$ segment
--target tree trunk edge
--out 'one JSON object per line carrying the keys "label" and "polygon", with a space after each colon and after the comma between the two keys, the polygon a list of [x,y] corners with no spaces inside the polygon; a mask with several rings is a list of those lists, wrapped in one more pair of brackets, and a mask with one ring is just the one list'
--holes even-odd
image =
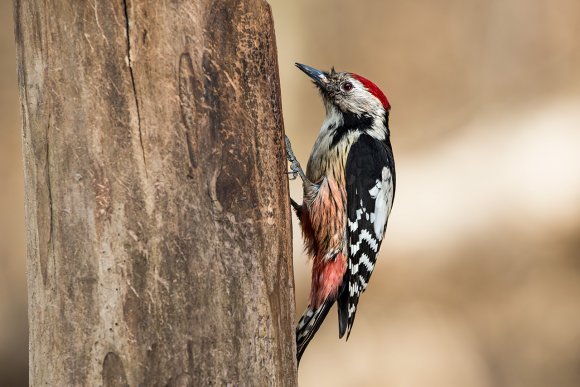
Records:
{"label": "tree trunk edge", "polygon": [[[228,83],[249,96],[265,129],[253,124],[252,119],[231,113],[221,120],[210,111],[228,98],[209,101],[203,72],[191,71],[186,86],[194,99],[184,111],[181,97],[177,109],[163,84],[176,79],[155,63],[190,61],[194,71],[200,62],[199,50],[217,49],[206,45],[208,36],[200,25],[186,25],[183,20],[207,21],[214,5],[212,1],[174,5],[180,12],[146,1],[123,0],[120,4],[71,5],[64,2],[14,1],[14,12],[25,168],[30,340],[30,385],[203,385],[207,382],[258,385],[297,385],[294,331],[294,285],[292,259],[292,236],[276,43],[271,8],[267,1],[230,1],[232,19],[244,20],[239,7],[263,14],[261,21],[249,21],[238,35],[241,41],[256,34],[263,44],[253,54],[241,53],[236,60],[251,61],[257,55],[259,65],[272,70],[267,83],[260,72],[245,73],[256,88],[248,88],[231,72],[221,72],[217,82],[209,85],[223,91]],[[259,211],[237,200],[236,186],[216,203],[204,187],[203,167],[213,169],[212,150],[230,148],[224,142],[233,131],[232,121],[241,123],[240,134],[251,126],[256,142],[242,135],[234,145],[247,151],[263,168],[254,181]],[[231,299],[226,309],[219,308],[232,290],[241,287],[245,309]],[[231,203],[236,221],[247,217],[249,229],[236,232],[227,210]],[[212,258],[222,256],[236,260],[217,270]],[[163,127],[185,134],[180,138],[156,129]],[[208,55],[219,64],[228,63],[227,49],[224,57]],[[172,27],[171,45],[154,40],[161,36],[168,37]],[[195,292],[186,288],[188,280],[196,282]],[[218,132],[217,140],[211,138],[210,126]],[[243,313],[257,306],[261,314]],[[228,341],[211,341],[213,337],[229,337]],[[159,190],[159,185],[170,186],[175,191]],[[239,332],[225,329],[242,324]],[[174,20],[169,28],[159,21]],[[165,50],[172,55],[154,57]],[[205,317],[209,328],[199,326]],[[192,323],[200,332],[188,331]],[[189,171],[185,177],[173,171]],[[213,291],[207,284],[220,284]],[[247,269],[258,275],[247,277]],[[206,255],[200,262],[191,258]],[[232,101],[243,106],[242,98]]]}

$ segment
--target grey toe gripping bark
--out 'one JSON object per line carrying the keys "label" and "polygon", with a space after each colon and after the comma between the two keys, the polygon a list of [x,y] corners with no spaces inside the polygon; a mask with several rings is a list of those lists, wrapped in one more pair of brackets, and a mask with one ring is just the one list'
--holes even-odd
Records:
{"label": "grey toe gripping bark", "polygon": [[290,167],[290,171],[287,173],[290,175],[290,179],[294,181],[299,175],[303,182],[308,180],[306,177],[300,164],[295,156],[288,136],[285,136],[285,141],[288,161],[291,163]]}

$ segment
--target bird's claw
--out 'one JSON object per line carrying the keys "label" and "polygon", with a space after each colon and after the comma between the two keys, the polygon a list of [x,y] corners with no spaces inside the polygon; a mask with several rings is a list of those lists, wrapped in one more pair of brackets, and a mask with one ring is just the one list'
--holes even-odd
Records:
{"label": "bird's claw", "polygon": [[295,180],[299,175],[303,182],[307,180],[305,175],[302,169],[300,164],[296,158],[292,149],[291,144],[289,139],[286,135],[285,138],[286,147],[287,155],[287,160],[291,163],[290,167],[290,171],[287,172],[290,180]]}
{"label": "bird's claw", "polygon": [[299,163],[295,158],[291,163],[290,167],[290,171],[287,172],[288,175],[290,180],[295,180],[300,174],[304,174]]}
{"label": "bird's claw", "polygon": [[290,163],[294,163],[296,160],[296,159],[293,152],[290,140],[289,139],[286,135],[285,137],[286,153],[287,159]]}

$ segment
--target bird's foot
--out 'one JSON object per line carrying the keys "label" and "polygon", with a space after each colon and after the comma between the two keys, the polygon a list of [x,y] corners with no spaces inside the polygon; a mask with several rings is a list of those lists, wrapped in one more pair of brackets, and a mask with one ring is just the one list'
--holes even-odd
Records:
{"label": "bird's foot", "polygon": [[288,175],[290,180],[294,180],[299,176],[303,179],[304,174],[300,165],[298,161],[295,161],[291,163],[290,167],[290,171],[287,172]]}
{"label": "bird's foot", "polygon": [[285,138],[286,147],[287,155],[287,160],[291,163],[290,167],[290,171],[286,172],[289,176],[290,180],[294,180],[299,176],[303,181],[307,181],[306,177],[302,169],[300,164],[296,158],[292,149],[291,144],[289,139],[286,135]]}

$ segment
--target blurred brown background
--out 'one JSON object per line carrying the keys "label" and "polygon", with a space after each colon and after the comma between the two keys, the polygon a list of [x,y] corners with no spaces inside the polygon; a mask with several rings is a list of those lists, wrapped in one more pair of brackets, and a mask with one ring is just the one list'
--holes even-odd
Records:
{"label": "blurred brown background", "polygon": [[[360,305],[350,342],[338,341],[336,315],[333,311],[304,355],[299,373],[301,386],[482,387],[580,386],[580,2],[574,0],[405,1],[271,0],[278,43],[286,129],[301,161],[305,163],[325,113],[313,86],[292,64],[297,61],[321,68],[353,71],[372,79],[385,91],[392,105],[391,128],[397,163],[397,196],[377,269]],[[27,356],[23,184],[11,1],[0,1],[0,386],[27,385]],[[303,254],[299,233],[295,232],[295,270],[298,313],[305,307],[310,269]],[[294,197],[300,197],[299,183],[291,182]]]}

